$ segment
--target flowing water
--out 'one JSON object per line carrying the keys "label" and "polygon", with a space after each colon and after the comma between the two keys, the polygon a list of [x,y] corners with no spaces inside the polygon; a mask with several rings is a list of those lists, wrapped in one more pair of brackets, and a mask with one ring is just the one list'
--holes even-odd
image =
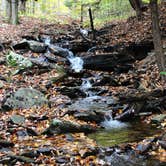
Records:
{"label": "flowing water", "polygon": [[100,125],[106,129],[110,130],[111,129],[122,129],[127,127],[129,125],[126,123],[124,123],[120,121],[116,120],[113,119],[112,115],[112,111],[110,110],[111,111],[107,111],[105,116],[105,120],[103,122],[102,121]]}
{"label": "flowing water", "polygon": [[[80,98],[73,102],[73,103],[69,108],[69,109],[74,110],[81,110],[90,111],[92,110],[96,112],[104,112],[105,116],[105,117],[104,121],[100,123],[100,126],[104,128],[99,130],[95,133],[87,135],[96,141],[99,146],[108,147],[116,145],[119,145],[123,143],[129,143],[133,142],[140,141],[146,138],[162,132],[160,129],[156,129],[156,127],[152,127],[151,125],[142,123],[141,122],[140,120],[135,121],[135,120],[130,123],[126,123],[116,120],[113,119],[112,114],[112,110],[110,110],[109,105],[114,103],[114,99],[110,96],[100,96],[96,95],[97,93],[91,91],[93,87],[89,78],[82,78],[82,83],[80,87],[80,90],[84,92],[87,96],[84,98]],[[163,166],[162,163],[160,165],[160,161],[156,160],[152,158],[145,161],[142,157],[134,152],[132,153],[134,154],[125,154],[125,153],[120,155],[116,152],[110,156],[105,155],[105,161],[107,161],[113,166],[131,166],[135,165],[140,166],[152,166],[150,165],[159,166]],[[71,68],[74,72],[78,73],[82,71],[83,69],[84,61],[79,57],[75,56],[72,52],[67,49],[68,53],[67,59],[69,60]],[[45,40],[45,44],[50,45],[50,40],[49,38]],[[93,81],[97,82],[98,74],[94,79]],[[89,52],[94,51],[95,47],[87,51]]]}
{"label": "flowing water", "polygon": [[[88,78],[82,78],[82,83],[79,89],[85,93],[87,97],[85,98],[80,98],[73,102],[71,106],[68,107],[68,109],[75,110],[82,110],[89,111],[93,110],[106,113],[105,114],[105,120],[99,125],[104,128],[102,129],[97,131],[96,133],[90,134],[88,136],[96,141],[99,146],[108,147],[125,143],[131,142],[140,141],[150,136],[161,133],[161,130],[146,124],[141,123],[140,120],[132,122],[133,123],[124,123],[113,119],[111,110],[109,110],[109,105],[114,103],[113,97],[109,96],[99,96],[95,93],[91,91],[92,85]],[[74,56],[72,52],[66,49],[68,53],[67,59],[69,60],[71,67],[71,69],[78,73],[82,70],[83,70],[83,66],[84,62],[83,61],[80,57]],[[119,158],[116,164],[117,155],[113,156],[109,157],[108,156],[108,160],[113,166],[115,165],[116,166],[118,162],[119,164]],[[50,45],[50,40],[51,39],[47,38],[45,40],[45,44]],[[94,47],[88,51],[93,51]],[[153,160],[149,160],[150,162]],[[126,156],[129,157],[129,155]]]}
{"label": "flowing water", "polygon": [[71,51],[68,51],[69,54],[67,58],[71,64],[71,69],[75,71],[77,73],[79,73],[83,68],[84,60],[83,62],[82,58],[75,56],[74,55]]}
{"label": "flowing water", "polygon": [[[67,49],[63,49],[68,52],[68,54],[67,58],[69,61],[71,65],[71,69],[75,71],[77,73],[79,73],[83,68],[83,66],[84,62],[82,58],[75,56],[74,55],[72,52]],[[45,38],[44,39],[44,43],[49,46],[51,44],[51,40],[49,36]]]}

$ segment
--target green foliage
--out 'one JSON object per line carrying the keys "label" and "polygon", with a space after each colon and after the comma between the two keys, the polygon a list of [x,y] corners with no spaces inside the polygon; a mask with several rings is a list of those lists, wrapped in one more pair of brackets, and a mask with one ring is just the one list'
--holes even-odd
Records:
{"label": "green foliage", "polygon": [[[94,22],[94,23],[98,25],[108,22],[112,20],[119,19],[125,19],[134,14],[133,10],[132,9],[128,0],[83,0],[65,0],[64,4],[71,10],[71,13],[74,18],[80,19],[81,15],[81,14],[83,15],[84,25],[88,25],[89,23],[88,9],[90,6],[93,12]],[[83,7],[83,12],[82,14],[81,11],[81,4]]]}
{"label": "green foliage", "polygon": [[17,74],[20,70],[22,70],[26,68],[32,67],[32,62],[26,58],[21,55],[17,54],[12,51],[7,55],[6,56],[6,61],[8,65],[15,68],[17,70],[13,71],[12,75],[13,74]]}
{"label": "green foliage", "polygon": [[166,70],[165,72],[163,71],[159,73],[161,74],[159,75],[166,75]]}

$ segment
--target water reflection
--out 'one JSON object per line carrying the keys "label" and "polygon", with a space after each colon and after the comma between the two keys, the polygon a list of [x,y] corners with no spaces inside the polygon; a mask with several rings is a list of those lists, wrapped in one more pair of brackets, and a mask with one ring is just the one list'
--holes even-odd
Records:
{"label": "water reflection", "polygon": [[89,137],[94,139],[95,141],[96,139],[97,144],[105,147],[110,146],[118,145],[124,143],[131,142],[140,141],[149,136],[153,136],[153,135],[161,133],[161,130],[151,126],[151,125],[146,124],[142,124],[141,122],[134,121],[136,122],[131,123],[131,124],[124,128],[114,128],[107,130],[104,129],[97,132],[89,135]]}

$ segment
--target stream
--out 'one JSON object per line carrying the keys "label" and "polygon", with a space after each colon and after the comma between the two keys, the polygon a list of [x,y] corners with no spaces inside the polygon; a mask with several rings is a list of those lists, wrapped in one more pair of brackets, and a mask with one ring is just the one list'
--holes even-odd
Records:
{"label": "stream", "polygon": [[[89,116],[89,114],[98,113],[96,114],[100,113],[104,115],[104,118],[100,120],[100,116],[98,121],[100,121],[99,125],[101,128],[94,133],[88,135],[88,137],[94,139],[100,147],[109,147],[126,143],[138,142],[148,137],[161,133],[161,130],[151,126],[152,125],[142,123],[139,119],[133,121],[127,122],[122,122],[118,120],[115,120],[112,114],[112,110],[110,110],[110,105],[114,104],[114,98],[111,96],[106,96],[98,95],[98,93],[93,90],[93,85],[90,80],[93,79],[94,84],[98,76],[94,76],[90,78],[86,77],[87,78],[81,78],[82,82],[80,86],[79,87],[80,91],[84,92],[86,95],[86,97],[80,97],[76,99],[73,100],[72,103],[67,106],[67,109],[71,110],[75,110],[78,111],[79,116]],[[83,66],[84,62],[81,57],[76,56],[70,51],[65,48],[65,51],[69,52],[67,58],[70,63],[70,67],[75,73],[79,73],[83,70]],[[119,166],[124,165],[124,162],[117,165],[117,155],[114,159],[113,154],[112,157],[106,157],[106,161],[107,159],[113,166],[115,165]],[[140,160],[142,161],[139,160],[133,163],[125,164],[128,165],[140,165],[140,161],[142,165],[147,165],[147,163],[144,163],[142,159]],[[152,163],[156,166],[160,164],[154,160],[151,159],[147,162],[151,164]],[[50,40],[48,38],[45,42],[45,44],[49,45],[50,44]],[[115,163],[113,162],[112,164],[112,161],[116,161]],[[129,154],[128,157],[130,156]],[[126,156],[125,159],[126,161]]]}

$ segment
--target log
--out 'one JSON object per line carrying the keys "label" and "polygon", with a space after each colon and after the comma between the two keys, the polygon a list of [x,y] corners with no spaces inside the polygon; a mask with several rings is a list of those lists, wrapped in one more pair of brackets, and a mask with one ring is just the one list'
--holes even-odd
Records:
{"label": "log", "polygon": [[87,69],[95,70],[106,71],[110,71],[125,72],[132,68],[133,65],[131,64],[134,62],[134,58],[130,55],[116,54],[108,53],[110,54],[103,54],[92,56],[87,56],[83,57],[84,63],[84,68]]}
{"label": "log", "polygon": [[130,119],[130,118],[134,117],[135,110],[132,108],[130,108],[130,109],[123,113],[119,115],[114,118],[116,120],[125,121],[129,121]]}
{"label": "log", "polygon": [[139,112],[143,112],[160,111],[166,109],[166,89],[157,89],[150,92],[133,92],[135,93],[128,92],[128,94],[124,93],[124,94],[119,95],[119,102],[125,104],[125,103],[129,103],[134,107],[136,115],[137,114],[139,114]]}
{"label": "log", "polygon": [[126,93],[122,94],[119,95],[119,100],[124,103],[128,102],[141,101],[150,100],[162,97],[165,97],[166,95],[166,89],[156,89],[150,92],[144,92],[146,91],[141,92],[135,91],[135,93],[130,93],[130,91],[127,95]]}
{"label": "log", "polygon": [[69,46],[70,50],[74,53],[82,52],[86,52],[87,51],[94,45],[93,42],[84,40],[85,41],[79,40],[74,40],[69,42]]}

